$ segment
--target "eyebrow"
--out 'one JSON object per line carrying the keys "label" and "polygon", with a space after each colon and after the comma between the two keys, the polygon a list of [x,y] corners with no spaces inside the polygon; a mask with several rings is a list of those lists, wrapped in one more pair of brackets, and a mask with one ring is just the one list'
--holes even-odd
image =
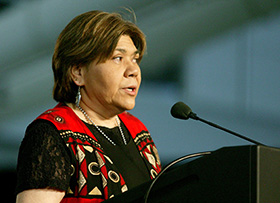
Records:
{"label": "eyebrow", "polygon": [[[120,52],[125,54],[126,52],[127,54],[127,50],[125,49],[120,48],[116,48],[115,51],[120,51]],[[138,50],[137,49],[134,53],[134,55],[140,54],[140,51]]]}

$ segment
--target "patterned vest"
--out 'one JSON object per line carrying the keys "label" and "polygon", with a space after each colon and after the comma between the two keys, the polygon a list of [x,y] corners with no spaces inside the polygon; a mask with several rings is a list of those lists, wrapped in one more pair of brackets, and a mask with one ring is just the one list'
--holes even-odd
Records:
{"label": "patterned vest", "polygon": [[[59,103],[55,108],[48,110],[36,119],[44,119],[50,121],[55,125],[71,154],[72,170],[69,188],[62,202],[64,203],[77,202],[101,202],[115,196],[114,191],[118,191],[121,193],[127,191],[128,189],[120,171],[115,166],[109,156],[104,153],[103,149],[89,129],[85,125],[68,106]],[[131,135],[147,168],[150,172],[150,177],[151,179],[155,178],[161,169],[160,161],[157,150],[151,137],[150,134],[142,122],[127,112],[123,112],[119,117],[127,128]]]}

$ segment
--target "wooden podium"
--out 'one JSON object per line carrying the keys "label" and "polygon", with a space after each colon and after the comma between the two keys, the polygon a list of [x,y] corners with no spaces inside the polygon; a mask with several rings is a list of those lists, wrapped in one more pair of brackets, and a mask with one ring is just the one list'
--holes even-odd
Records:
{"label": "wooden podium", "polygon": [[[217,150],[208,155],[196,159],[178,167],[171,169],[161,176],[155,184],[149,196],[148,201],[152,203],[191,202],[195,203],[204,202],[218,203],[225,202],[227,203],[232,202],[237,203],[245,202],[252,203],[256,202],[261,203],[280,202],[280,149],[271,147],[252,145],[247,146],[225,147]],[[136,203],[144,202],[144,196],[151,182],[148,182],[111,199],[106,201],[108,203],[118,202],[125,203],[131,202]]]}

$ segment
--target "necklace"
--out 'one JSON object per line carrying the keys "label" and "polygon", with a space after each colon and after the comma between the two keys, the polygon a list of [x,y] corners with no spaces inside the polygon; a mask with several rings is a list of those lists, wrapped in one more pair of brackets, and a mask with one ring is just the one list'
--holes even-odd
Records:
{"label": "necklace", "polygon": [[[112,140],[97,126],[90,118],[87,114],[85,110],[79,105],[77,105],[77,106],[82,113],[83,113],[87,120],[91,122],[102,135],[113,145],[116,146],[116,143]],[[124,144],[127,145],[127,141],[126,140],[119,122],[118,118],[116,118],[116,121],[118,125],[118,127],[120,131]]]}

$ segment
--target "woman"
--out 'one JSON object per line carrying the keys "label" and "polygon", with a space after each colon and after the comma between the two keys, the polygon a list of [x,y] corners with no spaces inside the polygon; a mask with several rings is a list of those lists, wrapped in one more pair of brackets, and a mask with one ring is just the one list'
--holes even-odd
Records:
{"label": "woman", "polygon": [[53,96],[58,105],[42,114],[29,125],[19,151],[17,171],[18,178],[16,191],[17,195],[17,202],[100,202],[113,197],[154,178],[161,170],[160,162],[156,148],[146,127],[137,118],[125,111],[133,109],[141,81],[141,74],[139,65],[146,47],[146,43],[144,35],[136,25],[123,19],[119,14],[96,11],[92,11],[80,15],[75,18],[67,25],[58,38],[55,48],[52,66],[54,74],[54,83]]}

